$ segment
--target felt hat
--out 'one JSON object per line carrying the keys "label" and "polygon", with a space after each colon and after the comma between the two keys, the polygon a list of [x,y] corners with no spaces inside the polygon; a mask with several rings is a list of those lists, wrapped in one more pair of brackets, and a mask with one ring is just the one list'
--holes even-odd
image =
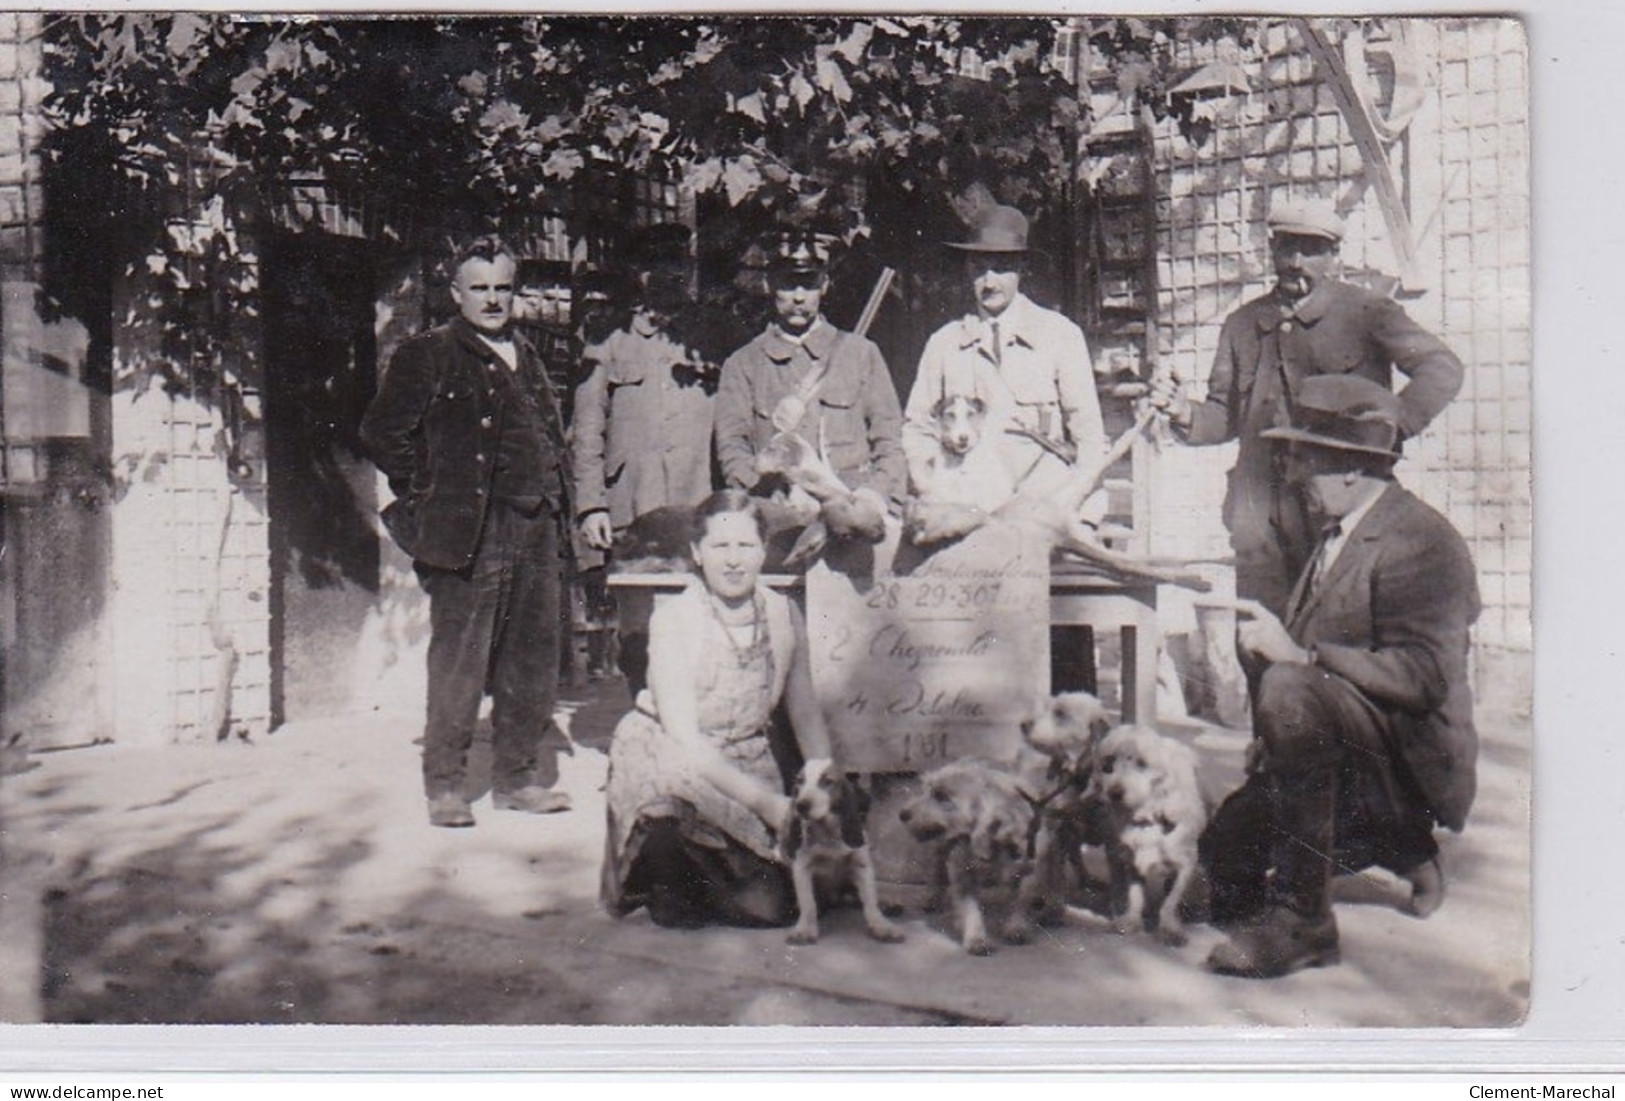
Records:
{"label": "felt hat", "polygon": [[1286,200],[1273,204],[1266,219],[1266,225],[1271,236],[1288,235],[1319,237],[1338,242],[1342,240],[1345,230],[1343,221],[1329,201],[1317,198],[1299,198]]}
{"label": "felt hat", "polygon": [[962,242],[948,242],[948,247],[965,252],[994,253],[1024,253],[1028,251],[1028,235],[1029,225],[1027,217],[1015,208],[1002,205],[988,206],[973,228],[970,239]]}
{"label": "felt hat", "polygon": [[1267,429],[1260,435],[1264,438],[1341,451],[1393,457],[1398,439],[1401,404],[1392,390],[1361,376],[1337,374],[1306,377],[1296,388],[1291,425]]}

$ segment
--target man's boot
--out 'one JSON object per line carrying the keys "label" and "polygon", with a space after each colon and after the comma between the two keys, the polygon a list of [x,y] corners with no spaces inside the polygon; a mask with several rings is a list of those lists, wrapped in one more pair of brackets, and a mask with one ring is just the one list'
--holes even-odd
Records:
{"label": "man's boot", "polygon": [[1267,887],[1267,907],[1259,914],[1232,929],[1227,940],[1215,948],[1207,961],[1210,971],[1259,978],[1279,977],[1304,968],[1332,965],[1340,960],[1337,929],[1329,898],[1335,803],[1335,767],[1326,767],[1270,777],[1272,876]]}

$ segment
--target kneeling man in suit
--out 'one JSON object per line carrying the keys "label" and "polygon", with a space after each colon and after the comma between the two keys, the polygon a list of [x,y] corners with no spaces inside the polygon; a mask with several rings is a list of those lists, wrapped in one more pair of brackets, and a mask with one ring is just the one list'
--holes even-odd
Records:
{"label": "kneeling man in suit", "polygon": [[1290,425],[1262,433],[1287,448],[1287,472],[1323,526],[1319,543],[1291,594],[1285,623],[1259,606],[1238,627],[1239,645],[1265,665],[1255,703],[1247,781],[1222,804],[1201,841],[1201,856],[1212,890],[1212,922],[1229,933],[1207,961],[1215,972],[1271,978],[1339,960],[1338,933],[1328,894],[1331,876],[1380,865],[1410,881],[1410,912],[1425,918],[1440,904],[1444,887],[1433,826],[1461,830],[1476,790],[1477,742],[1468,677],[1470,629],[1481,608],[1475,572],[1465,541],[1445,518],[1392,480],[1401,405],[1390,389],[1358,376],[1327,375],[1303,379]]}

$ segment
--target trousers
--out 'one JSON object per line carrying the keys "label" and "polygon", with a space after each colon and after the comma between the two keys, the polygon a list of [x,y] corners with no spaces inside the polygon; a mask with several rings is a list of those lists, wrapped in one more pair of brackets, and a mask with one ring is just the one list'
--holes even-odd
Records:
{"label": "trousers", "polygon": [[428,700],[422,764],[425,793],[429,796],[464,794],[468,761],[482,698],[488,690],[492,696],[492,789],[506,793],[534,784],[551,787],[558,778],[557,753],[563,738],[552,726],[561,646],[559,528],[557,515],[545,505],[533,515],[493,501],[472,564],[456,571],[417,564],[418,577],[430,599],[430,636],[427,667]]}
{"label": "trousers", "polygon": [[1244,783],[1221,804],[1199,842],[1199,854],[1212,890],[1212,919],[1219,923],[1241,919],[1271,903],[1285,906],[1310,916],[1328,912],[1330,876],[1380,866],[1403,875],[1437,855],[1432,813],[1402,760],[1389,750],[1390,722],[1379,707],[1344,678],[1311,665],[1275,664],[1263,670],[1255,700],[1255,737],[1262,741],[1260,760]]}

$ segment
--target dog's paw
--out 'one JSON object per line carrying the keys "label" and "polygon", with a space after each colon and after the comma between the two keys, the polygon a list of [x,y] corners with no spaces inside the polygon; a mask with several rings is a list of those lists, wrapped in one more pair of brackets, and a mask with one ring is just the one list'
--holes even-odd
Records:
{"label": "dog's paw", "polygon": [[1112,930],[1119,935],[1129,935],[1141,930],[1141,921],[1139,916],[1119,915],[1112,920]]}
{"label": "dog's paw", "polygon": [[798,926],[790,931],[786,937],[786,943],[793,945],[808,945],[816,943],[819,939],[819,931],[815,928],[806,928]]}
{"label": "dog's paw", "polygon": [[1188,942],[1188,937],[1182,927],[1165,927],[1157,929],[1157,938],[1163,945],[1173,948],[1179,948],[1185,946]]}
{"label": "dog's paw", "polygon": [[966,942],[964,946],[968,954],[981,957],[993,955],[997,947],[984,937],[977,937]]}
{"label": "dog's paw", "polygon": [[889,918],[896,918],[902,916],[905,912],[905,907],[901,904],[894,902],[879,903],[879,909],[882,914]]}
{"label": "dog's paw", "polygon": [[876,940],[886,943],[896,943],[904,941],[906,937],[904,931],[891,923],[887,922],[869,925],[868,929],[870,936]]}
{"label": "dog's paw", "polygon": [[1063,902],[1051,905],[1047,905],[1035,915],[1036,925],[1046,928],[1055,928],[1065,924],[1067,913],[1067,907]]}
{"label": "dog's paw", "polygon": [[1001,930],[1001,938],[1007,943],[1015,945],[1025,945],[1031,941],[1033,934],[1033,926],[1024,920],[1007,923]]}

